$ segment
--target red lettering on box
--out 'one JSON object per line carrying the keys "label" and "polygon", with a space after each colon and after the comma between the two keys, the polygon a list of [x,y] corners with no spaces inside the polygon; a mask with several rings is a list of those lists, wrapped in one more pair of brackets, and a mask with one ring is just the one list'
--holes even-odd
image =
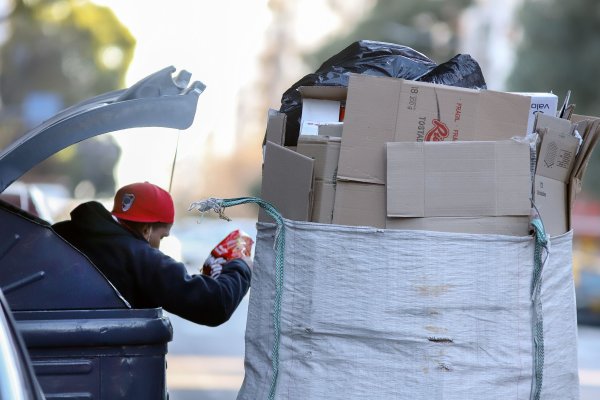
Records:
{"label": "red lettering on box", "polygon": [[425,136],[424,141],[442,141],[449,136],[449,129],[446,124],[436,119],[432,119],[433,128],[428,131]]}
{"label": "red lettering on box", "polygon": [[461,117],[462,103],[457,103],[456,106],[455,112],[455,116],[454,120],[455,122],[459,121]]}

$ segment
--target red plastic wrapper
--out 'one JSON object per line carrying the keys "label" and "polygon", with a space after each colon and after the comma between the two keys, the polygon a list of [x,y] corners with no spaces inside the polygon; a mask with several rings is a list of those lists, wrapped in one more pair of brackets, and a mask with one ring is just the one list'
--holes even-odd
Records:
{"label": "red plastic wrapper", "polygon": [[254,243],[253,239],[249,235],[238,229],[229,234],[216,246],[212,250],[209,256],[203,266],[203,273],[210,276],[210,264],[218,258],[223,258],[226,262],[237,258],[248,257],[251,255],[251,250]]}

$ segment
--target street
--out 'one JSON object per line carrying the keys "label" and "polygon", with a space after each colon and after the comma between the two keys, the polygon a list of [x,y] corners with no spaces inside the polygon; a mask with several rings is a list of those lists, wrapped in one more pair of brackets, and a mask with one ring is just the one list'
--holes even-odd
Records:
{"label": "street", "polygon": [[234,400],[243,381],[244,371],[243,361],[244,355],[244,335],[248,302],[248,295],[228,323],[213,328],[196,325],[173,315],[169,315],[174,329],[174,340],[169,345],[169,352],[167,356],[167,383],[170,396],[169,400]]}

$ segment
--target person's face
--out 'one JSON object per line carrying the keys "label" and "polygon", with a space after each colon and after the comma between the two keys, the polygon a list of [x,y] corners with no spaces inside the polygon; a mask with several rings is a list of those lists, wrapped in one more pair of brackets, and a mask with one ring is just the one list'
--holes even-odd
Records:
{"label": "person's face", "polygon": [[154,248],[159,249],[162,238],[169,236],[172,225],[166,225],[160,224],[162,225],[150,225],[148,236],[146,237],[150,245]]}

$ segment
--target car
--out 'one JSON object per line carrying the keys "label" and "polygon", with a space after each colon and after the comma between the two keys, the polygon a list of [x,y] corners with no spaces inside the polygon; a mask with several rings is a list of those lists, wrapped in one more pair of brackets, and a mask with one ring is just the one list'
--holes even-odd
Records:
{"label": "car", "polygon": [[37,380],[34,373],[27,349],[19,332],[16,327],[10,308],[1,290],[0,291],[0,383],[0,400],[12,400],[16,399],[29,400],[43,400],[45,397]]}
{"label": "car", "polygon": [[24,210],[33,215],[41,218],[52,223],[52,213],[43,190],[36,184],[34,184],[16,181],[3,191],[0,195],[0,199]]}
{"label": "car", "polygon": [[[1,376],[0,399],[38,399],[31,387],[39,386],[47,398],[141,399],[162,400],[168,398],[165,376],[167,343],[172,340],[172,325],[162,309],[134,309],[88,258],[54,232],[51,223],[27,208],[0,199],[0,288],[3,294],[2,347],[14,362],[5,368],[16,388],[32,394],[22,397],[5,394],[5,378]],[[182,130],[190,127],[195,116],[198,98],[206,86],[200,81],[190,82],[191,74],[184,70],[175,75],[175,67],[167,67],[149,76],[127,89],[110,92],[82,102],[63,111],[27,133],[0,153],[0,194],[33,167],[52,155],[73,144],[97,135],[135,127],[155,126]],[[27,348],[20,348],[19,336]],[[13,319],[18,330],[11,328]],[[35,376],[29,374],[32,365]],[[4,308],[4,296],[8,306]]]}

